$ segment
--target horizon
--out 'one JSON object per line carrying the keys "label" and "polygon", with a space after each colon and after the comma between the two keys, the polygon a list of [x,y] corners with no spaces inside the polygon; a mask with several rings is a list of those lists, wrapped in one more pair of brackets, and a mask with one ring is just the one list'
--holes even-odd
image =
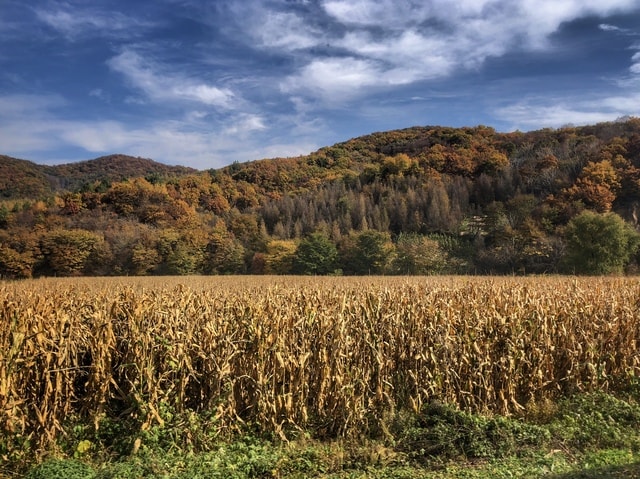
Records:
{"label": "horizon", "polygon": [[120,154],[203,170],[263,159],[306,155],[321,148],[369,134],[424,125],[459,127],[489,126],[499,132],[530,131],[611,121],[640,113],[640,0],[582,1],[481,0],[476,2],[363,0],[266,0],[232,1],[165,0],[128,3],[123,0],[108,0],[95,7],[78,1],[37,0],[28,5],[16,0],[6,0],[0,20],[0,153],[44,165],[71,163]]}
{"label": "horizon", "polygon": [[545,127],[537,129],[523,130],[499,131],[489,125],[482,125],[482,124],[453,127],[446,125],[415,125],[399,129],[391,130],[382,130],[366,133],[357,137],[353,137],[330,145],[323,145],[312,151],[291,156],[268,157],[249,159],[242,161],[234,161],[231,163],[220,166],[213,167],[199,168],[180,163],[168,163],[146,156],[129,154],[122,152],[108,152],[99,156],[75,160],[63,163],[40,162],[26,158],[13,157],[0,152],[0,156],[5,156],[17,160],[30,162],[40,166],[61,166],[84,162],[94,161],[109,157],[122,156],[151,161],[172,167],[181,167],[192,168],[199,172],[203,172],[210,169],[221,169],[236,163],[240,164],[261,161],[268,161],[282,159],[304,157],[312,154],[324,148],[328,148],[360,138],[381,133],[406,130],[416,128],[438,128],[471,129],[481,127],[493,128],[496,134],[503,134],[518,133],[527,134],[545,130],[559,131],[570,128],[577,128],[594,126],[604,123],[617,123],[635,119],[640,117],[629,115],[630,116],[620,117],[611,121],[580,125],[567,124],[559,127]]}

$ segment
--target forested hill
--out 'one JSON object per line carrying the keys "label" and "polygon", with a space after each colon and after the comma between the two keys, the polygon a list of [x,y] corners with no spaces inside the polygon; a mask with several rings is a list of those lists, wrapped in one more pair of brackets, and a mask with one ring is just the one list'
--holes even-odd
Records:
{"label": "forested hill", "polygon": [[638,267],[637,207],[640,200],[640,118],[629,118],[624,121],[530,132],[499,133],[485,126],[471,128],[419,127],[372,134],[327,147],[306,156],[255,161],[202,172],[137,158],[113,156],[81,163],[48,167],[0,156],[0,246],[0,277],[25,277],[43,275],[242,274],[421,274],[444,273],[604,273],[635,272]]}
{"label": "forested hill", "polygon": [[95,182],[109,183],[137,177],[161,177],[176,176],[193,173],[194,169],[181,166],[170,166],[147,159],[115,154],[86,161],[50,166],[37,164],[30,161],[13,158],[0,154],[0,199],[42,199],[62,190],[76,191]]}

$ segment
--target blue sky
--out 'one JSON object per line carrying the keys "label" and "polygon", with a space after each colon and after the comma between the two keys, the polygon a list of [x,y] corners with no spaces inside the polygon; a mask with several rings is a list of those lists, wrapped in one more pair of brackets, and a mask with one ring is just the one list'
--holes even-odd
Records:
{"label": "blue sky", "polygon": [[85,160],[116,152],[203,169],[262,158],[296,156],[364,134],[419,125],[470,126],[481,124],[505,131],[587,124],[640,114],[640,0],[65,0],[0,0],[0,153],[47,164]]}

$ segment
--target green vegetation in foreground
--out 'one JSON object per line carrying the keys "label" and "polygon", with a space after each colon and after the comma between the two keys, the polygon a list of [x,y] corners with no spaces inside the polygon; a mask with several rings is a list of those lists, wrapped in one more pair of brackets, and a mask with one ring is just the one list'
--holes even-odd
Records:
{"label": "green vegetation in foreground", "polygon": [[[640,478],[640,405],[635,394],[624,399],[600,393],[582,395],[533,409],[526,419],[473,415],[439,404],[427,405],[420,414],[399,414],[389,422],[386,434],[379,439],[319,440],[300,433],[288,442],[261,437],[246,430],[232,440],[216,437],[209,419],[201,415],[177,416],[163,410],[165,425],[152,427],[141,437],[127,436],[128,424],[105,420],[96,433],[89,425],[76,424],[73,437],[67,437],[57,452],[26,473],[26,479],[127,479],[150,478],[176,479],[311,478],[523,478],[546,477],[555,479],[600,478]],[[0,477],[21,477],[20,465],[14,461],[13,467],[1,466]]]}

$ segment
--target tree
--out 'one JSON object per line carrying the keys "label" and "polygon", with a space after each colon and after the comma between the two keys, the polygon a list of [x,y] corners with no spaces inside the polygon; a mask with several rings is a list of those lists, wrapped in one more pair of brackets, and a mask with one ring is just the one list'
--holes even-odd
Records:
{"label": "tree", "polygon": [[83,208],[82,197],[80,193],[72,193],[68,192],[61,195],[61,199],[63,203],[61,210],[63,214],[72,216],[78,214]]}
{"label": "tree", "polygon": [[190,245],[183,241],[179,241],[173,246],[166,259],[165,263],[166,273],[172,275],[187,275],[197,273],[200,261],[200,256],[199,252],[194,251]]}
{"label": "tree", "polygon": [[206,248],[205,265],[204,272],[207,274],[240,274],[245,272],[244,256],[245,252],[243,246],[234,238],[232,234],[223,229],[219,229],[211,234]]}
{"label": "tree", "polygon": [[130,268],[132,273],[136,275],[144,275],[148,274],[154,270],[162,260],[156,249],[146,245],[141,241],[133,246],[130,253]]}
{"label": "tree", "polygon": [[297,247],[295,241],[289,240],[272,240],[267,245],[267,250],[264,256],[265,266],[263,271],[267,274],[288,274],[292,273],[295,254]]}
{"label": "tree", "polygon": [[4,229],[8,228],[10,220],[10,212],[8,208],[4,205],[0,205],[0,229]]}
{"label": "tree", "polygon": [[616,170],[608,159],[598,162],[589,162],[584,168],[575,184],[566,191],[571,199],[583,201],[585,205],[603,213],[610,211],[613,203],[616,198],[616,194],[620,188],[620,182]]}
{"label": "tree", "polygon": [[396,274],[409,275],[418,275],[435,274],[443,272],[447,264],[447,254],[442,249],[437,241],[424,236],[413,234],[401,234],[396,244],[396,254],[392,262],[391,267],[392,272]]}
{"label": "tree", "polygon": [[373,230],[367,230],[359,233],[348,239],[343,246],[342,255],[345,272],[358,275],[377,274],[384,273],[394,248],[388,233],[381,232]]}
{"label": "tree", "polygon": [[509,166],[509,159],[503,152],[499,151],[492,147],[488,147],[480,151],[478,155],[479,157],[479,163],[476,173],[484,173],[494,175],[503,170]]}
{"label": "tree", "polygon": [[163,230],[157,242],[157,249],[164,262],[159,269],[162,274],[179,275],[184,275],[201,273],[205,259],[205,252],[207,244],[207,239],[196,227],[192,230],[183,230],[171,229]]}
{"label": "tree", "polygon": [[9,278],[13,279],[24,278],[30,278],[32,275],[32,270],[36,261],[33,255],[29,252],[21,253],[7,246],[0,245],[0,278]]}
{"label": "tree", "polygon": [[294,272],[298,274],[309,275],[326,275],[334,273],[336,269],[336,264],[338,256],[338,252],[336,247],[327,236],[322,233],[313,233],[301,241],[296,251],[294,259]]}
{"label": "tree", "polygon": [[640,245],[640,235],[619,216],[614,213],[599,214],[589,211],[584,211],[570,221],[566,228],[567,254],[565,258],[565,269],[569,272],[592,275],[618,273],[622,272],[624,267]]}
{"label": "tree", "polygon": [[102,237],[95,233],[83,230],[66,230],[59,229],[50,232],[43,236],[40,248],[43,254],[47,268],[47,273],[63,276],[74,276],[83,274],[85,269],[90,263],[90,259],[93,254],[102,250],[101,246],[104,241]]}

